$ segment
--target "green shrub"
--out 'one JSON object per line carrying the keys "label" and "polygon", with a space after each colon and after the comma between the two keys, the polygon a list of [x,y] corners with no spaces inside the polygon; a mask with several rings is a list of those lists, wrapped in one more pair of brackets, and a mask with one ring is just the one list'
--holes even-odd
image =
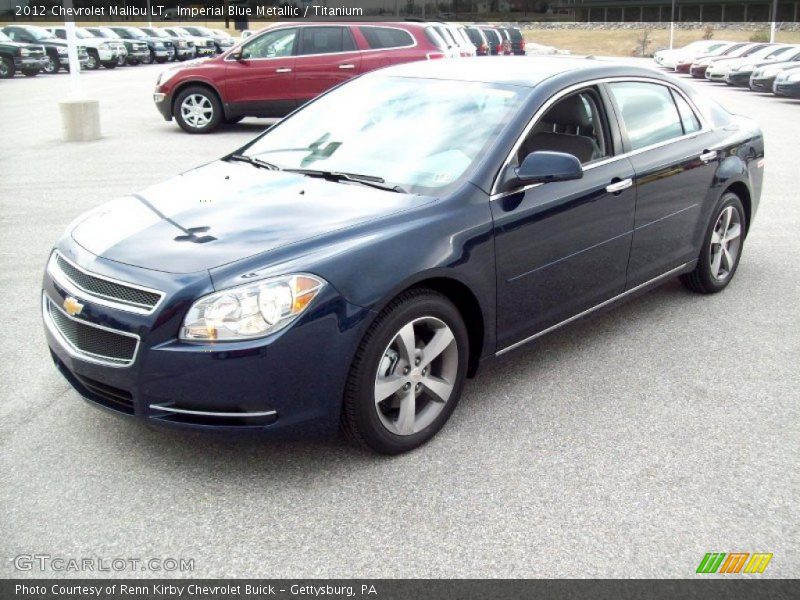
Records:
{"label": "green shrub", "polygon": [[753,33],[748,40],[751,42],[769,42],[770,38],[769,31],[762,30]]}

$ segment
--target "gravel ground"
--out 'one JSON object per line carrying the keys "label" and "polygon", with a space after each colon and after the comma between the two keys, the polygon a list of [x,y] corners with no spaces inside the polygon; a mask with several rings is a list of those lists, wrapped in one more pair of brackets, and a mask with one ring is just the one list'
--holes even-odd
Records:
{"label": "gravel ground", "polygon": [[79,144],[61,143],[57,100],[68,94],[68,75],[18,78],[0,83],[0,224],[0,287],[8,332],[0,338],[0,576],[42,575],[14,570],[13,557],[34,552],[63,557],[193,557],[196,577],[688,577],[707,551],[774,552],[765,576],[800,576],[799,486],[800,288],[797,128],[800,103],[702,82],[696,84],[733,111],[756,117],[766,133],[768,159],[762,202],[734,282],[724,293],[710,297],[691,295],[675,281],[594,320],[566,328],[498,360],[469,383],[457,412],[438,437],[419,451],[393,459],[367,455],[340,441],[269,443],[153,431],[109,415],[83,402],[51,366],[38,313],[40,277],[52,243],[75,216],[98,204],[214,158],[244,143],[265,126],[252,118],[210,136],[189,136],[159,118],[150,96],[159,65],[86,73],[83,86],[101,101],[103,140]]}

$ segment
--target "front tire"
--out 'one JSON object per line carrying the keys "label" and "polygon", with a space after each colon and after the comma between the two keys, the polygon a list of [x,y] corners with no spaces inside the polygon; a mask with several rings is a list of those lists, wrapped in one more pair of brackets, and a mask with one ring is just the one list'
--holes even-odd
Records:
{"label": "front tire", "polygon": [[43,72],[47,74],[55,74],[59,71],[60,65],[59,59],[48,54],[48,60],[43,68]]}
{"label": "front tire", "polygon": [[153,50],[150,50],[148,55],[147,58],[143,59],[143,64],[152,64],[155,62],[156,58],[155,54]]}
{"label": "front tire", "polygon": [[685,287],[695,292],[707,294],[716,293],[724,289],[734,277],[740,259],[747,227],[746,216],[741,200],[736,194],[729,192],[722,196],[709,223],[696,267],[692,272],[681,276],[680,278]]}
{"label": "front tire", "polygon": [[178,124],[184,131],[194,134],[204,134],[213,131],[220,123],[223,117],[221,104],[215,93],[205,87],[199,86],[190,86],[179,93],[175,100],[173,107],[173,114]]}
{"label": "front tire", "polygon": [[4,79],[13,78],[15,71],[15,66],[13,60],[4,56],[0,58],[0,79]]}
{"label": "front tire", "polygon": [[116,61],[109,61],[102,63],[102,65],[105,69],[114,69],[118,66],[118,62]]}
{"label": "front tire", "polygon": [[33,68],[35,69],[22,69],[22,72],[24,76],[29,77],[34,77],[38,75],[41,69],[37,68]]}
{"label": "front tire", "polygon": [[86,70],[96,70],[100,68],[100,64],[99,57],[97,53],[93,51],[88,51],[88,59],[86,63]]}
{"label": "front tire", "polygon": [[379,453],[393,455],[414,449],[429,441],[444,425],[457,405],[466,375],[468,359],[468,337],[466,327],[457,308],[443,294],[427,289],[418,289],[405,292],[392,301],[378,316],[365,335],[355,356],[346,385],[342,413],[342,428],[347,436],[361,446]]}

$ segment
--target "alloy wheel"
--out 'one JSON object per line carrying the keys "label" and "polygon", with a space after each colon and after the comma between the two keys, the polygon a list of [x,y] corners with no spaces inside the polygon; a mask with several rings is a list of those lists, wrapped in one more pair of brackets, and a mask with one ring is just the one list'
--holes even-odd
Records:
{"label": "alloy wheel", "polygon": [[199,94],[189,94],[183,101],[180,108],[182,117],[184,121],[194,128],[201,128],[206,126],[211,120],[213,116],[213,106],[210,100],[206,96]]}
{"label": "alloy wheel", "polygon": [[720,214],[715,224],[711,237],[709,251],[709,261],[712,277],[718,281],[724,281],[729,277],[736,264],[741,247],[742,226],[740,214],[734,206],[727,206]]}
{"label": "alloy wheel", "polygon": [[48,57],[48,61],[44,67],[44,71],[49,74],[57,73],[59,67],[58,63],[56,59],[52,57]]}
{"label": "alloy wheel", "polygon": [[384,427],[392,433],[403,436],[413,435],[429,426],[442,411],[452,395],[458,372],[458,348],[453,331],[441,320],[434,317],[422,317],[409,322],[397,332],[385,350],[379,364],[374,386],[374,397],[377,414]]}
{"label": "alloy wheel", "polygon": [[89,70],[93,70],[99,68],[99,64],[98,61],[94,55],[90,53],[86,64],[86,68]]}

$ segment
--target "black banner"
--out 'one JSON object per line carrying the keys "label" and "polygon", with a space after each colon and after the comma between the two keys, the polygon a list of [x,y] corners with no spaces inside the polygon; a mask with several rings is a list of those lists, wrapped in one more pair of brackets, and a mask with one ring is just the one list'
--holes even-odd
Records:
{"label": "black banner", "polygon": [[0,22],[46,22],[72,20],[77,22],[210,21],[267,21],[279,19],[304,20],[400,20],[409,18],[444,21],[601,22],[641,23],[690,22],[741,22],[798,21],[798,0],[781,0],[776,3],[763,0],[745,0],[737,2],[715,0],[676,0],[674,8],[671,0],[102,0],[0,0]]}
{"label": "black banner", "polygon": [[673,600],[687,598],[702,600],[726,599],[735,600],[778,600],[798,598],[798,581],[745,578],[701,579],[699,575],[697,579],[677,580],[382,580],[224,580],[220,579],[180,580],[45,580],[0,580],[0,597],[4,600],[172,600],[180,599],[303,600],[317,599],[398,600],[496,600],[530,598],[556,600],[586,598],[598,600],[655,599]]}

